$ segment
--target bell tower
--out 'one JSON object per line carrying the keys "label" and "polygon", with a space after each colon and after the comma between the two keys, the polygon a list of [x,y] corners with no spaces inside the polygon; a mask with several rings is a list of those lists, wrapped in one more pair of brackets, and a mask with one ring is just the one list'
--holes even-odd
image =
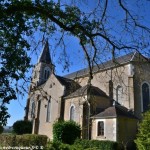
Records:
{"label": "bell tower", "polygon": [[49,46],[48,40],[47,40],[43,48],[37,64],[35,66],[33,70],[32,79],[32,83],[31,83],[34,87],[34,85],[37,86],[41,85],[42,84],[47,81],[48,78],[51,73],[54,73],[54,65],[52,63],[50,55]]}

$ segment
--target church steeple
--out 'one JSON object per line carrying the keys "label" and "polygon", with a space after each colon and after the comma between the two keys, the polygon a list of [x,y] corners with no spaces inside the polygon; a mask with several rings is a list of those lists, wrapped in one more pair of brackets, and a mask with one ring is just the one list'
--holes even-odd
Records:
{"label": "church steeple", "polygon": [[47,40],[43,49],[40,57],[39,62],[42,62],[48,64],[52,64],[51,58],[50,55],[49,47],[48,40]]}
{"label": "church steeple", "polygon": [[33,72],[32,78],[32,82],[34,85],[38,85],[37,86],[42,84],[48,80],[50,74],[54,73],[54,65],[52,64],[52,60],[51,60],[49,47],[48,40],[47,40],[43,48],[37,64],[35,66]]}

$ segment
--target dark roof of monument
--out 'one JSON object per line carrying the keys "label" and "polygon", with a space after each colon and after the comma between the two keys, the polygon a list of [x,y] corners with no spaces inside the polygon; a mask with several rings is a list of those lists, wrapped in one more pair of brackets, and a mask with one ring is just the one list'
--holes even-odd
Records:
{"label": "dark roof of monument", "polygon": [[91,117],[92,118],[98,118],[96,119],[101,118],[115,118],[120,116],[125,117],[136,119],[138,119],[136,116],[129,111],[128,110],[127,108],[120,105],[117,105],[109,107],[102,112],[98,114]]}
{"label": "dark roof of monument", "polygon": [[78,83],[73,80],[63,77],[56,75],[55,74],[56,77],[63,86],[65,86],[66,90],[65,88],[65,96],[66,96],[73,92],[79,88],[81,87]]}
{"label": "dark roof of monument", "polygon": [[105,92],[104,92],[100,89],[97,87],[91,85],[90,87],[87,85],[84,86],[78,89],[77,90],[66,97],[64,98],[70,98],[82,96],[88,95],[87,94],[89,91],[91,95],[100,96],[104,97],[108,97]]}

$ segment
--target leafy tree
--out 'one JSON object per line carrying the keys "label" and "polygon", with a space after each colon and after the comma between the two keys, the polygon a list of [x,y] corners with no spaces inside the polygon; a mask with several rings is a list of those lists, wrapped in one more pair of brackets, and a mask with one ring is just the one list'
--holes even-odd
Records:
{"label": "leafy tree", "polygon": [[81,131],[80,127],[76,122],[72,121],[60,121],[56,122],[53,126],[53,133],[54,141],[57,142],[62,142],[68,144],[73,144],[76,139],[79,138],[80,138]]}
{"label": "leafy tree", "polygon": [[15,14],[7,16],[7,14],[3,11],[11,2],[9,1],[5,3],[5,1],[1,1],[0,4],[0,21],[1,19],[0,28],[0,100],[2,100],[0,107],[0,124],[2,124],[6,125],[7,119],[7,118],[11,116],[7,113],[6,103],[9,104],[9,101],[13,99],[17,99],[16,94],[17,90],[18,92],[17,86],[14,87],[20,79],[24,78],[24,75],[27,70],[30,66],[30,59],[27,55],[27,50],[29,50],[29,45],[22,35],[26,34],[30,34],[30,30],[29,26],[26,26],[27,21],[26,23],[28,17],[24,14],[19,12],[16,12]]}
{"label": "leafy tree", "polygon": [[138,133],[137,135],[137,139],[135,141],[136,144],[138,149],[141,150],[149,150],[150,148],[150,110],[146,112],[143,114],[143,119],[139,125]]}
{"label": "leafy tree", "polygon": [[128,2],[127,0],[117,0],[114,2],[106,0],[100,1],[96,1],[98,2],[93,11],[85,12],[80,6],[65,4],[61,1],[55,2],[51,0],[35,0],[37,1],[27,0],[20,1],[14,0],[1,0],[0,3],[0,98],[1,102],[0,109],[0,124],[6,124],[7,118],[9,117],[5,104],[12,100],[17,98],[17,93],[21,91],[18,85],[19,80],[24,79],[26,83],[30,80],[25,78],[25,73],[31,65],[30,62],[30,58],[27,53],[30,49],[30,44],[28,38],[36,31],[43,32],[43,39],[51,37],[57,33],[60,33],[60,38],[56,41],[55,46],[62,45],[62,52],[60,52],[64,61],[64,70],[69,66],[69,63],[67,57],[70,50],[66,51],[65,37],[68,36],[76,38],[85,56],[89,70],[89,86],[93,75],[93,66],[102,61],[103,61],[104,55],[109,57],[111,53],[113,58],[121,52],[137,51],[149,55],[148,47],[149,48],[150,29],[147,22],[143,23],[145,20],[145,14],[140,15],[139,10],[143,5],[147,7],[150,3],[147,1]]}
{"label": "leafy tree", "polygon": [[0,134],[3,133],[3,129],[4,130],[3,126],[0,125]]}
{"label": "leafy tree", "polygon": [[21,134],[29,134],[27,133],[31,134],[32,132],[32,122],[30,121],[18,120],[20,121],[16,121],[13,125],[13,130],[15,133],[20,135]]}

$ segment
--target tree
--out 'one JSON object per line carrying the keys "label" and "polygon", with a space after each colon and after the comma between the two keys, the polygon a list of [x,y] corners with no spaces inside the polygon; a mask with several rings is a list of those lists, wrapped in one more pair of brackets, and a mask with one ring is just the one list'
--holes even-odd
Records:
{"label": "tree", "polygon": [[3,133],[4,129],[3,126],[0,125],[0,134]]}
{"label": "tree", "polygon": [[30,121],[18,120],[20,121],[16,121],[13,125],[13,131],[17,134],[31,134],[32,132],[32,122]]}
{"label": "tree", "polygon": [[[60,33],[60,37],[55,44],[63,46],[62,53],[65,70],[69,65],[67,55],[70,51],[67,52],[64,38],[67,36],[75,37],[80,45],[87,61],[87,65],[89,69],[89,87],[93,75],[92,71],[94,66],[103,61],[102,56],[106,54],[110,57],[107,53],[112,54],[113,60],[120,52],[122,53],[132,51],[138,51],[147,55],[149,55],[148,47],[149,48],[150,29],[146,22],[142,24],[145,19],[145,14],[140,15],[139,10],[142,6],[146,6],[150,5],[149,1],[140,2],[142,1],[131,2],[127,0],[118,0],[114,2],[106,0],[100,1],[95,6],[91,12],[86,12],[81,8],[74,5],[63,4],[63,1],[54,2],[51,0],[38,0],[34,1],[28,0],[21,1],[13,0],[1,0],[0,5],[0,65],[0,98],[2,102],[0,113],[3,113],[3,119],[0,118],[0,123],[5,124],[8,117],[7,111],[4,106],[5,103],[9,103],[10,100],[18,98],[16,96],[17,92],[20,92],[20,88],[18,88],[18,81],[23,78],[27,83],[28,79],[25,79],[25,73],[31,65],[30,63],[30,59],[27,53],[30,49],[30,45],[27,39],[29,37],[36,31],[41,31],[43,34],[43,39],[50,37],[56,33]],[[118,11],[121,14],[118,16]],[[5,113],[2,112],[5,108]]]}
{"label": "tree", "polygon": [[150,110],[148,111],[143,114],[143,120],[140,122],[138,131],[137,138],[135,141],[136,144],[138,149],[141,150],[146,150],[150,149],[150,130],[149,125],[150,127]]}

